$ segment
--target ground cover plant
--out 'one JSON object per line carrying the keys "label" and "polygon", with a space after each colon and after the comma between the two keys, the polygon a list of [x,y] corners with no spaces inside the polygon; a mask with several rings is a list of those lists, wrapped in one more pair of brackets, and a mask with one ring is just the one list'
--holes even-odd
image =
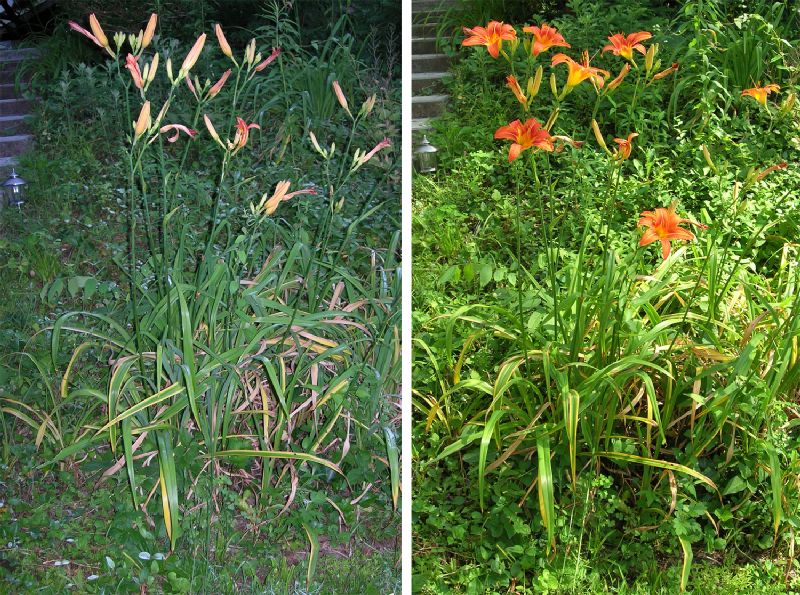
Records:
{"label": "ground cover plant", "polygon": [[[110,33],[96,14],[70,22],[42,44],[42,61],[26,66],[41,103],[35,126],[39,148],[20,163],[31,184],[31,200],[23,212],[3,211],[3,278],[10,289],[3,304],[2,413],[2,547],[0,580],[10,592],[76,589],[82,592],[333,592],[391,592],[399,586],[399,172],[396,156],[400,95],[392,46],[386,39],[358,42],[347,15],[327,10],[326,38],[304,39],[287,3],[265,2],[247,32],[208,22],[207,32],[173,39],[155,12],[127,33]],[[77,42],[80,57],[92,47],[87,62],[66,63],[61,53]]]}
{"label": "ground cover plant", "polygon": [[439,173],[414,179],[414,373],[414,586],[420,592],[792,592],[798,589],[795,537],[798,518],[798,411],[800,313],[797,220],[799,175],[797,15],[780,3],[687,2],[680,5],[572,1],[565,9],[503,24],[502,12],[481,23],[462,13],[461,56],[449,86],[454,105],[428,136],[441,152]]}

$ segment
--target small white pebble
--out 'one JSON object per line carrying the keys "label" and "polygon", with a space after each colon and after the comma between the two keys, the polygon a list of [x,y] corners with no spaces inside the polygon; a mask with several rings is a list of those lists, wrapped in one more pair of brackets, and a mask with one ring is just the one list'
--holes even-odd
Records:
{"label": "small white pebble", "polygon": [[53,563],[54,566],[66,566],[70,564],[70,561],[68,560],[58,560]]}
{"label": "small white pebble", "polygon": [[75,543],[75,539],[71,538],[67,538],[66,540],[65,538],[66,543],[71,543],[69,544]]}
{"label": "small white pebble", "polygon": [[153,555],[153,559],[158,560],[163,560],[167,557],[162,553],[157,553]]}
{"label": "small white pebble", "polygon": [[151,557],[150,553],[143,551],[139,553],[138,556],[141,560],[149,560],[152,558]]}
{"label": "small white pebble", "polygon": [[88,581],[93,581],[98,579],[99,577],[99,575],[91,574],[93,575],[89,575],[86,579]]}

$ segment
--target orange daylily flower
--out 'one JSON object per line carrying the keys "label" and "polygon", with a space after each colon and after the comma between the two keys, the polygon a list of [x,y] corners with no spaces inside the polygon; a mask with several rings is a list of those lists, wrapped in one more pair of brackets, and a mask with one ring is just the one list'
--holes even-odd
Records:
{"label": "orange daylily flower", "polygon": [[255,123],[247,124],[245,120],[239,117],[237,117],[236,131],[233,142],[228,144],[234,154],[235,153],[245,146],[249,136],[249,130],[255,128],[260,130],[260,126]]}
{"label": "orange daylily flower", "polygon": [[543,23],[541,27],[533,26],[527,26],[523,28],[524,32],[533,34],[534,39],[531,50],[533,56],[538,56],[538,54],[555,46],[570,48],[572,46],[565,41],[564,37],[555,28]]}
{"label": "orange daylily flower", "polygon": [[707,225],[679,217],[675,211],[675,202],[668,208],[657,208],[653,211],[646,211],[642,213],[638,225],[648,228],[640,238],[639,246],[644,246],[657,241],[661,241],[662,257],[665,261],[671,252],[671,240],[685,240],[690,241],[695,239],[695,235],[690,231],[680,227],[680,223],[688,223],[702,229],[707,229]]}
{"label": "orange daylily flower", "polygon": [[468,37],[463,40],[462,46],[477,46],[482,45],[486,46],[489,53],[493,58],[498,58],[501,50],[503,41],[510,41],[516,39],[516,30],[511,26],[499,21],[490,21],[486,28],[478,26],[473,28],[462,27],[464,32]]}
{"label": "orange daylily flower", "polygon": [[608,37],[611,43],[603,47],[603,52],[611,51],[617,56],[622,56],[625,60],[633,61],[633,49],[645,55],[647,51],[641,42],[651,38],[653,34],[643,31],[629,34],[626,36],[622,33],[615,34]]}
{"label": "orange daylily flower", "polygon": [[129,70],[133,79],[133,82],[136,87],[141,90],[144,86],[144,82],[141,71],[137,62],[137,57],[136,57],[129,53],[126,57],[126,61],[125,68]]}
{"label": "orange daylily flower", "polygon": [[267,200],[267,194],[263,195],[258,206],[253,208],[255,213],[263,210],[264,214],[268,216],[272,215],[277,209],[280,203],[290,199],[297,195],[306,194],[316,195],[318,193],[312,188],[308,188],[299,190],[289,193],[290,181],[284,180],[277,183],[275,190],[271,197]]}
{"label": "orange daylily flower", "polygon": [[508,161],[511,162],[518,157],[522,151],[531,148],[538,148],[550,152],[554,151],[553,139],[547,130],[535,119],[529,118],[524,124],[518,119],[508,124],[497,129],[494,136],[495,139],[504,139],[513,141],[508,156]]}
{"label": "orange daylily flower", "polygon": [[588,51],[584,51],[581,63],[577,62],[568,56],[562,53],[554,55],[551,60],[551,65],[554,66],[564,63],[568,65],[568,76],[566,85],[562,93],[562,97],[568,93],[575,86],[588,79],[598,88],[602,87],[605,81],[605,77],[611,76],[609,72],[605,70],[589,66],[589,58]]}
{"label": "orange daylily flower", "polygon": [[[180,132],[186,133],[190,138],[196,136],[197,131],[180,124],[170,124],[162,126],[158,131],[163,134],[174,130],[174,134],[166,139],[168,142],[173,143],[178,140]],[[153,140],[155,140],[155,136]]]}
{"label": "orange daylily flower", "polygon": [[204,114],[204,121],[208,130],[212,137],[223,149],[227,149],[233,156],[246,145],[249,135],[249,130],[253,128],[261,129],[259,125],[255,123],[247,124],[245,120],[237,116],[236,132],[233,141],[227,140],[224,144],[208,116]]}
{"label": "orange daylily flower", "polygon": [[627,139],[615,138],[613,139],[620,146],[614,154],[614,159],[621,161],[625,160],[629,158],[632,150],[632,142],[633,138],[637,137],[639,133],[633,133],[633,132],[628,135]]}
{"label": "orange daylily flower", "polygon": [[776,92],[780,90],[780,86],[776,84],[768,84],[763,87],[756,87],[743,90],[741,94],[743,96],[749,96],[753,98],[764,107],[766,108],[767,96],[772,92]]}

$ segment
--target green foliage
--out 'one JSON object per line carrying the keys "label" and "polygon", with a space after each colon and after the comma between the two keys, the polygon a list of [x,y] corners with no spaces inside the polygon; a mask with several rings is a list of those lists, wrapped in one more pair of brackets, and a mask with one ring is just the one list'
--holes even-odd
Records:
{"label": "green foliage", "polygon": [[[641,57],[618,89],[594,93],[588,83],[579,84],[565,99],[554,101],[545,81],[527,114],[504,85],[511,64],[522,87],[535,68],[518,53],[494,61],[481,49],[466,48],[450,83],[453,110],[435,123],[429,138],[440,150],[442,167],[435,177],[414,179],[414,357],[413,378],[415,505],[415,586],[423,592],[715,592],[716,563],[724,563],[728,577],[721,592],[797,590],[793,549],[798,498],[795,482],[799,436],[793,419],[800,372],[795,346],[800,337],[797,250],[800,175],[790,164],[798,159],[797,65],[788,49],[796,33],[776,6],[748,16],[723,3],[684,3],[679,11],[656,3],[639,8],[615,2],[573,2],[570,13],[547,17],[573,46],[568,55],[605,43],[604,33],[652,31],[659,46],[654,72],[678,61],[680,68],[668,78],[650,81]],[[638,247],[638,214],[675,203],[682,215],[709,225],[662,263],[659,250]],[[555,107],[559,111],[552,131],[587,143],[552,154],[529,149],[507,166],[508,145],[491,139],[493,131],[517,117],[546,121]],[[765,110],[741,92],[740,81],[755,74],[748,47],[755,42],[762,53],[756,77],[782,85]],[[637,133],[629,159],[612,159],[599,149],[590,125],[595,118],[604,139]],[[590,64],[617,74],[622,60],[597,53]],[[554,67],[558,91],[565,87],[564,66]],[[504,13],[491,17],[513,23]]]}

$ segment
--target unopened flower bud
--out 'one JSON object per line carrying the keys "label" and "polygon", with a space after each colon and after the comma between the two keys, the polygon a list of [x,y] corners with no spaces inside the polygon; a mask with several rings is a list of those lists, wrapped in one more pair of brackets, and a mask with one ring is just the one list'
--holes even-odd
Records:
{"label": "unopened flower bud", "polygon": [[527,83],[527,87],[528,95],[529,99],[533,99],[537,95],[540,88],[541,82],[543,75],[543,68],[541,64],[537,69],[535,74],[533,78],[529,78]]}
{"label": "unopened flower bud", "polygon": [[655,56],[656,52],[657,52],[658,44],[652,44],[648,49],[645,56],[645,68],[648,73],[652,70]]}
{"label": "unopened flower bud", "polygon": [[712,160],[710,152],[705,144],[702,144],[701,147],[705,161],[709,167],[715,173],[719,173],[715,165]]}
{"label": "unopened flower bud", "polygon": [[609,150],[602,134],[600,130],[597,122],[593,118],[591,126],[595,137],[600,147],[609,155],[611,155],[611,151]]}
{"label": "unopened flower bud", "polygon": [[554,97],[558,97],[557,84],[556,77],[555,73],[551,73],[550,78],[550,85],[551,91]]}

